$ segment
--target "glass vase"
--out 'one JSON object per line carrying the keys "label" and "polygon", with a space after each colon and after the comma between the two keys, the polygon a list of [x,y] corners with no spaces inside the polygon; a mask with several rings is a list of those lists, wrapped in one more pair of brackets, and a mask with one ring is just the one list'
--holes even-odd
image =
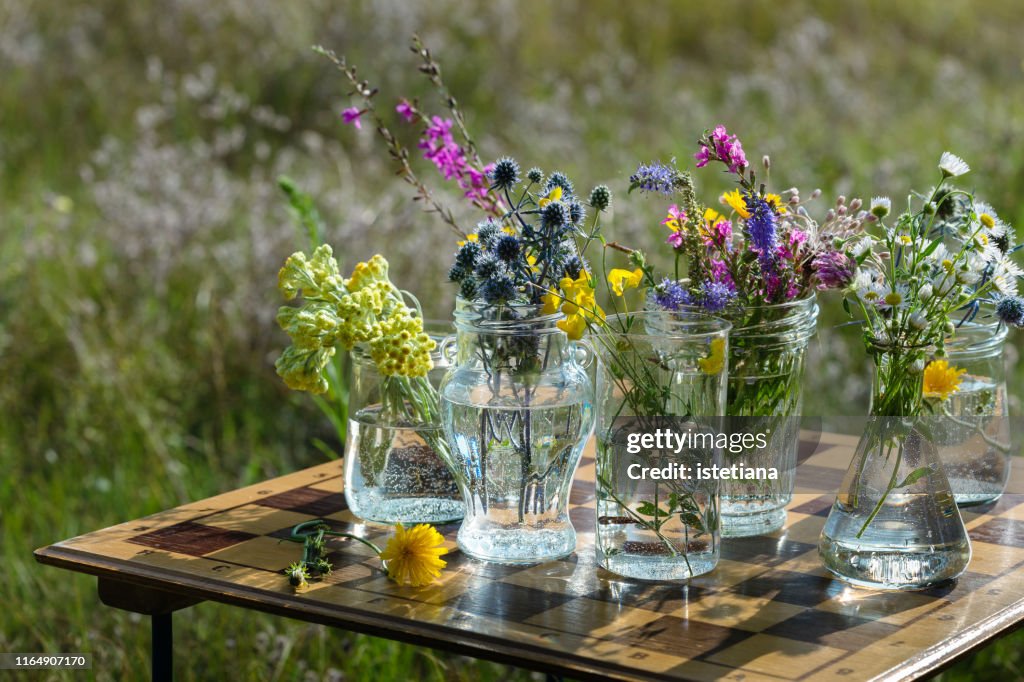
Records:
{"label": "glass vase", "polygon": [[577,357],[582,352],[556,325],[562,314],[543,315],[538,305],[488,306],[459,299],[456,305],[456,355],[441,388],[442,420],[450,451],[450,465],[464,500],[464,519],[457,536],[459,549],[475,559],[506,564],[537,563],[563,557],[575,550],[576,533],[568,517],[569,491],[580,456],[593,428],[593,387]]}
{"label": "glass vase", "polygon": [[941,417],[924,416],[923,375],[930,348],[885,345],[874,341],[868,346],[876,364],[870,417],[819,539],[819,554],[827,570],[851,584],[881,589],[902,590],[922,589],[952,581],[965,571],[971,556],[970,543],[934,440]]}
{"label": "glass vase", "polygon": [[[726,463],[775,469],[779,475],[774,479],[744,480],[722,480],[721,489],[722,537],[745,537],[768,533],[783,528],[786,518],[786,507],[792,499],[798,454],[800,421],[803,408],[802,386],[806,351],[815,332],[819,309],[814,294],[805,298],[776,305],[752,306],[721,315],[730,322],[728,395],[724,414],[730,416],[730,429],[737,432],[768,433],[765,447],[737,448],[725,453]],[[670,321],[681,315],[693,314],[696,309],[684,309],[684,312],[666,312]]]}
{"label": "glass vase", "polygon": [[[427,377],[413,378],[381,375],[365,350],[357,346],[351,353],[349,378],[348,419],[345,458],[345,497],[350,510],[361,519],[388,524],[445,523],[460,520],[463,515],[463,505],[455,480],[445,462],[448,445],[443,436],[437,387],[448,368],[447,361],[437,349],[432,354],[433,368]],[[445,338],[436,333],[431,335],[437,342]]]}
{"label": "glass vase", "polygon": [[1007,399],[1006,369],[1003,349],[1008,329],[997,321],[992,323],[970,322],[962,324],[945,343],[947,364],[958,371],[963,370],[958,389],[945,399],[933,398],[933,410],[944,417],[936,430],[936,442],[957,504],[962,507],[992,502],[1002,495],[1009,479],[1011,463],[1011,438]]}
{"label": "glass vase", "polygon": [[711,571],[718,563],[720,551],[718,480],[700,478],[698,471],[721,463],[720,453],[712,446],[646,442],[656,434],[714,433],[725,406],[729,323],[701,314],[674,313],[670,331],[665,329],[662,312],[609,316],[604,329],[589,338],[599,358],[597,387],[596,550],[598,563],[609,571],[626,577],[650,580],[682,580]]}

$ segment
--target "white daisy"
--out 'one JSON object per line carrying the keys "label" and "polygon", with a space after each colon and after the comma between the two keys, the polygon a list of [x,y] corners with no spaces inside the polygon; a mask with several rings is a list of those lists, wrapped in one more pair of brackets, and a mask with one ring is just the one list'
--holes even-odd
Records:
{"label": "white daisy", "polygon": [[945,177],[957,177],[966,174],[970,169],[969,165],[959,157],[947,151],[942,154],[940,158],[939,168]]}
{"label": "white daisy", "polygon": [[991,280],[996,289],[1005,296],[1016,296],[1018,291],[1018,278],[1024,275],[1024,271],[1013,261],[1009,257],[1003,256],[995,265],[991,276]]}
{"label": "white daisy", "polygon": [[910,302],[909,290],[906,284],[899,283],[894,286],[881,285],[881,296],[877,303],[878,307],[882,309],[899,308],[905,308]]}
{"label": "white daisy", "polygon": [[891,200],[887,197],[876,196],[871,199],[870,206],[870,212],[880,218],[885,217],[891,210]]}

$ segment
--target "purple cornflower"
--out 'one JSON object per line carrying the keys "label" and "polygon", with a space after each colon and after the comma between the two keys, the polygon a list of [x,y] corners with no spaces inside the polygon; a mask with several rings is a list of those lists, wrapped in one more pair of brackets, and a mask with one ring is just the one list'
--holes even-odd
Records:
{"label": "purple cornflower", "polygon": [[671,279],[666,277],[663,281],[652,289],[652,297],[655,303],[664,310],[678,310],[685,306],[693,305],[693,298],[683,285]]}
{"label": "purple cornflower", "polygon": [[413,122],[415,118],[415,111],[410,103],[405,99],[401,99],[395,109],[398,114],[403,117],[406,122]]}
{"label": "purple cornflower", "polygon": [[655,161],[649,164],[640,164],[635,172],[630,178],[631,187],[647,192],[658,192],[669,196],[675,191],[675,184],[678,177],[678,172],[675,166],[674,158],[670,164],[663,164]]}
{"label": "purple cornflower", "polygon": [[703,308],[709,312],[720,312],[725,309],[732,300],[736,297],[736,293],[724,282],[710,281],[706,281],[702,283],[700,291],[700,302]]}
{"label": "purple cornflower", "polygon": [[737,136],[729,135],[724,125],[718,125],[706,140],[701,142],[700,150],[693,156],[697,161],[696,167],[700,168],[706,166],[711,160],[718,160],[725,164],[733,174],[741,174],[748,165],[742,145]]}
{"label": "purple cornflower", "polygon": [[855,262],[844,253],[832,250],[816,255],[812,262],[812,267],[817,283],[817,288],[820,290],[845,288],[853,281],[857,267]]}
{"label": "purple cornflower", "polygon": [[356,107],[351,107],[344,109],[341,113],[343,123],[348,124],[352,124],[357,129],[361,129],[361,122],[360,117],[366,112],[360,110]]}

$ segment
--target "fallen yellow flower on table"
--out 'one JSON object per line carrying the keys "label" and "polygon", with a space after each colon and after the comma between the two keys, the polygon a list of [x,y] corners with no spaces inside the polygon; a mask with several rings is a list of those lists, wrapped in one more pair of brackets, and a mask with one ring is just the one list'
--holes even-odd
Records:
{"label": "fallen yellow flower on table", "polygon": [[433,527],[426,524],[419,524],[407,530],[399,523],[393,535],[379,556],[385,563],[389,577],[401,585],[406,584],[416,587],[428,585],[438,578],[446,562],[439,557],[449,552],[443,545],[445,538]]}
{"label": "fallen yellow flower on table", "polygon": [[924,397],[945,400],[951,395],[959,390],[962,375],[966,373],[966,369],[961,369],[954,366],[950,366],[946,360],[934,360],[924,369],[923,386]]}

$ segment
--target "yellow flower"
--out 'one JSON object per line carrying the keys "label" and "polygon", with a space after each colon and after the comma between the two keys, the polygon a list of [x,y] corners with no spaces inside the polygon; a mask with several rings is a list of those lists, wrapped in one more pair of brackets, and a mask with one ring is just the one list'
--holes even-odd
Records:
{"label": "yellow flower", "polygon": [[774,207],[779,214],[786,213],[786,207],[784,206],[780,195],[769,193],[765,195],[765,200]]}
{"label": "yellow flower", "polygon": [[710,344],[710,350],[709,355],[705,358],[698,359],[698,364],[702,372],[709,375],[714,375],[720,373],[724,368],[726,359],[725,350],[726,343],[724,338],[719,337],[712,340]]}
{"label": "yellow flower", "polygon": [[475,232],[470,234],[468,234],[466,240],[462,240],[457,242],[458,247],[464,246],[468,242],[478,242],[478,236]]}
{"label": "yellow flower", "polygon": [[557,201],[561,200],[563,192],[562,188],[559,186],[554,186],[548,193],[547,195],[539,200],[539,207],[543,208],[553,201]]}
{"label": "yellow flower", "polygon": [[899,241],[904,245],[909,245],[913,243],[913,239],[908,235],[899,235]]}
{"label": "yellow flower", "polygon": [[438,557],[447,553],[447,549],[443,546],[444,538],[434,527],[426,524],[419,524],[408,530],[399,523],[395,528],[395,534],[388,542],[380,557],[386,564],[389,577],[400,584],[407,584],[417,587],[427,585],[440,576],[440,571],[446,566],[446,562]]}
{"label": "yellow flower", "polygon": [[542,297],[543,306],[541,312],[542,315],[552,315],[557,311],[562,301],[561,297],[556,292],[549,292]]}
{"label": "yellow flower", "polygon": [[710,208],[706,208],[703,215],[703,219],[706,225],[710,225],[712,226],[719,221],[725,219],[722,215]]}
{"label": "yellow flower", "polygon": [[990,229],[995,226],[995,222],[994,218],[990,215],[986,213],[982,213],[979,217],[979,219],[983,226]]}
{"label": "yellow flower", "polygon": [[946,400],[949,396],[958,391],[961,381],[961,376],[967,371],[954,366],[950,366],[946,360],[934,360],[924,370],[923,392],[925,397]]}
{"label": "yellow flower", "polygon": [[581,314],[574,314],[566,317],[556,323],[557,327],[566,333],[567,337],[572,340],[579,340],[583,335],[587,326],[586,318]]}
{"label": "yellow flower", "polygon": [[639,267],[631,272],[627,270],[615,268],[608,275],[608,280],[613,292],[618,296],[623,296],[626,289],[636,288],[641,284],[643,273]]}
{"label": "yellow flower", "polygon": [[[723,202],[732,208],[737,214],[743,218],[749,218],[750,214],[746,207],[746,201],[738,189],[723,194],[721,198]],[[704,216],[707,217],[707,211]],[[712,224],[718,221],[712,221]]]}

